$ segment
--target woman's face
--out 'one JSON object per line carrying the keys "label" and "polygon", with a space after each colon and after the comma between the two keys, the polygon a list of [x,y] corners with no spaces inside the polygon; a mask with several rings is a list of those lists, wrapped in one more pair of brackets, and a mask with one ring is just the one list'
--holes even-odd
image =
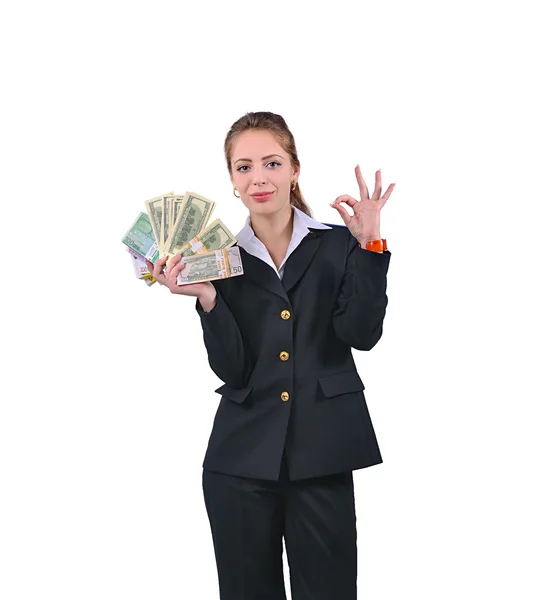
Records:
{"label": "woman's face", "polygon": [[[234,145],[231,162],[232,173],[231,180],[234,186],[238,191],[242,201],[249,211],[258,214],[269,214],[283,209],[289,205],[291,182],[297,180],[300,168],[292,166],[288,155],[270,132],[258,130],[250,130],[241,134]],[[263,192],[272,192],[271,196],[266,199],[257,200],[253,195]]]}

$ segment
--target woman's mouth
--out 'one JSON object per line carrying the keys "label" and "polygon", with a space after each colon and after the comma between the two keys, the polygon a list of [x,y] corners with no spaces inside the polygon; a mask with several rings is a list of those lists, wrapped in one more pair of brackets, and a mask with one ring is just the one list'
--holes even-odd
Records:
{"label": "woman's mouth", "polygon": [[264,201],[268,199],[272,196],[274,192],[268,192],[270,193],[262,194],[251,194],[251,197],[255,200],[259,202]]}

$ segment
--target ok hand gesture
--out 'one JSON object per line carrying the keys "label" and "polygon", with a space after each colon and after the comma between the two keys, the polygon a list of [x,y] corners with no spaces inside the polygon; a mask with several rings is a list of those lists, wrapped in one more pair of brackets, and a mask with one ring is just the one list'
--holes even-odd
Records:
{"label": "ok hand gesture", "polygon": [[[361,200],[359,201],[352,197],[346,194],[340,196],[330,205],[338,210],[344,222],[352,234],[361,244],[364,248],[367,240],[381,238],[380,229],[380,212],[393,190],[396,184],[390,184],[383,196],[381,196],[382,187],[381,182],[381,170],[376,171],[374,192],[371,199],[366,184],[361,174],[359,165],[354,169],[359,186]],[[353,215],[350,215],[348,211],[341,205],[343,201],[353,209]]]}

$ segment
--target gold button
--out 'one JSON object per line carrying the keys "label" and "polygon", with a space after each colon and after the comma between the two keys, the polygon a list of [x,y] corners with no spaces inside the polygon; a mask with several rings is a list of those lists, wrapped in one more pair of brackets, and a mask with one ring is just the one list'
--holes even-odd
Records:
{"label": "gold button", "polygon": [[290,312],[287,310],[283,310],[281,313],[281,318],[285,320],[289,319],[291,315],[290,316]]}
{"label": "gold button", "polygon": [[289,396],[288,392],[282,392],[281,397],[281,398],[283,401],[287,401],[289,400]]}
{"label": "gold button", "polygon": [[287,361],[289,359],[289,355],[286,351],[282,351],[280,354],[280,359],[283,361]]}

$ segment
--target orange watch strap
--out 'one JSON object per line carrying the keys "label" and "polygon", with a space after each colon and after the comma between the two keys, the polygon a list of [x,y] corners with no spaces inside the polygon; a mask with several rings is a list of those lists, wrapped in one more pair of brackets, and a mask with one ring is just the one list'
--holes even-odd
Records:
{"label": "orange watch strap", "polygon": [[[387,246],[386,239],[381,239],[377,240],[370,240],[366,242],[366,250],[378,252],[387,251]],[[362,247],[360,243],[357,246]]]}

